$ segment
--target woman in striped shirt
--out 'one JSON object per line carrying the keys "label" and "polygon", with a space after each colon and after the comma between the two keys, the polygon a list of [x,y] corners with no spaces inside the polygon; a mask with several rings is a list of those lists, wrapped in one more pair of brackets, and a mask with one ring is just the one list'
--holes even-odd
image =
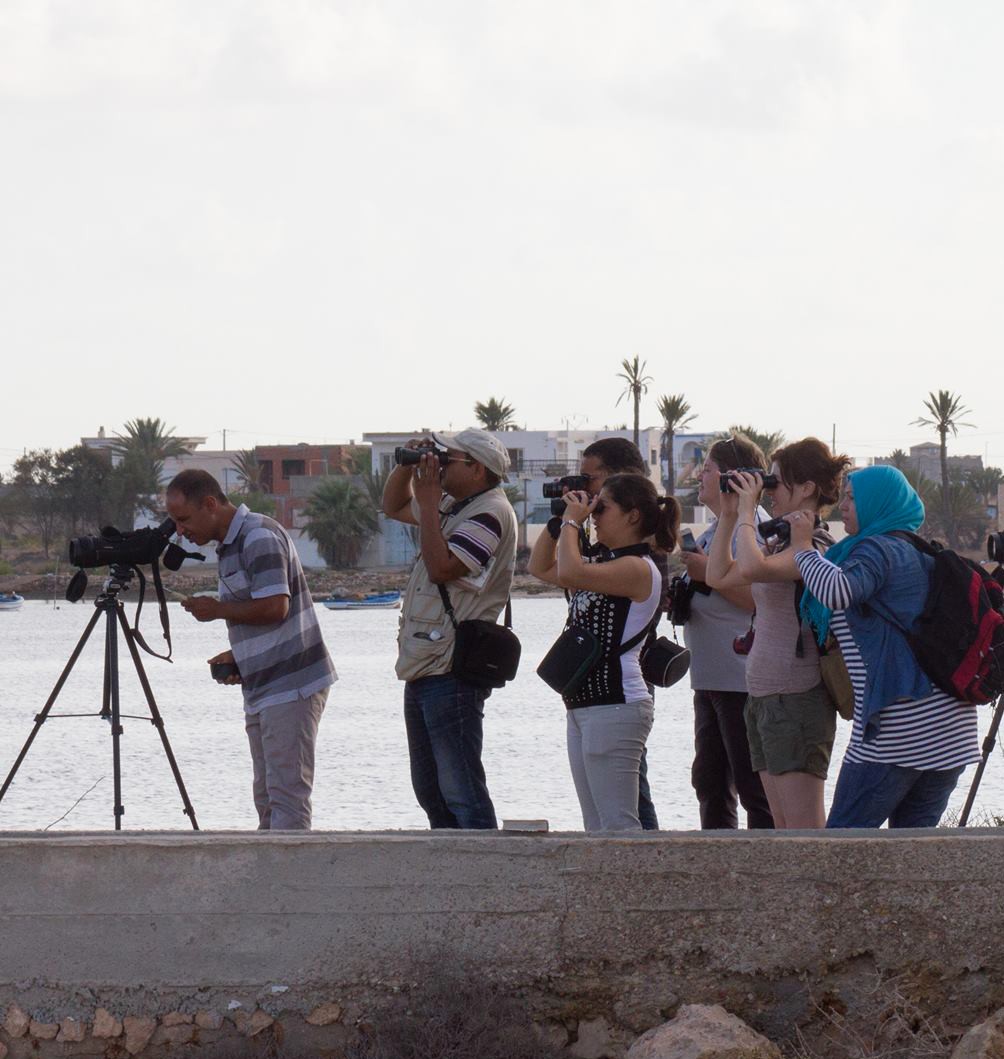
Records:
{"label": "woman in striped shirt", "polygon": [[858,470],[848,477],[840,506],[848,536],[829,550],[825,558],[811,547],[812,521],[796,513],[790,517],[795,561],[808,590],[802,605],[822,644],[830,630],[838,641],[854,688],[855,707],[852,731],[826,826],[832,827],[916,827],[936,826],[965,766],[979,759],[976,709],[935,688],[917,662],[901,630],[877,613],[890,614],[901,627],[909,629],[924,607],[933,560],[920,552],[908,541],[890,534],[894,530],[916,531],[924,521],[924,504],[899,470],[885,465]]}

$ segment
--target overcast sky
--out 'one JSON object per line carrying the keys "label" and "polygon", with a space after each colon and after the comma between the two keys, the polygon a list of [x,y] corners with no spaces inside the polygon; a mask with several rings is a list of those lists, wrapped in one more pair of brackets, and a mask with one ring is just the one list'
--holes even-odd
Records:
{"label": "overcast sky", "polygon": [[1001,258],[1004,241],[1004,4],[987,2],[693,0],[689,2],[327,2],[323,0],[0,0],[0,343],[0,471],[26,447],[61,447],[137,416],[159,416],[183,435],[208,435],[212,448],[278,441],[357,440],[364,431],[472,425],[474,401],[505,396],[528,428],[619,425],[630,418],[616,375],[621,359],[640,355],[654,380],[642,407],[643,425],[654,425],[659,395],[684,392],[707,431],[739,421],[795,438],[815,432],[856,456],[881,455],[934,435],[911,425],[930,389],[961,393],[973,422],[949,447],[1004,467]]}

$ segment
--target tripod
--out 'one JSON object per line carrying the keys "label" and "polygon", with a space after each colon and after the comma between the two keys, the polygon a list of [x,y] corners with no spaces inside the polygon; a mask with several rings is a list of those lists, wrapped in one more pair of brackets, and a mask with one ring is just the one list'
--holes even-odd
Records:
{"label": "tripod", "polygon": [[1004,694],[997,699],[995,711],[990,727],[982,745],[981,759],[975,774],[957,826],[966,827],[975,800],[976,794],[989,758],[990,754],[994,748],[1004,712]]}
{"label": "tripod", "polygon": [[1,802],[41,727],[49,717],[53,705],[102,614],[105,618],[105,650],[102,707],[99,714],[56,714],[52,717],[98,716],[110,722],[112,739],[115,830],[121,830],[121,819],[125,811],[122,803],[120,738],[122,731],[119,697],[118,646],[117,632],[120,626],[145,696],[150,716],[125,715],[131,719],[149,720],[157,729],[184,806],[183,813],[188,816],[194,830],[198,830],[196,817],[165,731],[164,724],[136,646],[133,630],[128,625],[119,593],[129,587],[133,572],[131,566],[116,564],[111,566],[101,593],[95,600],[95,611],[72,653],[42,710],[35,718],[35,724],[0,790]]}

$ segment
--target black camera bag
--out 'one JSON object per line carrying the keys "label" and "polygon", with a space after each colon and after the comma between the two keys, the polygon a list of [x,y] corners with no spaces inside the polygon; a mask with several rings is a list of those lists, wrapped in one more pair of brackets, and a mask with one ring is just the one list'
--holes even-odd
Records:
{"label": "black camera bag", "polygon": [[501,688],[516,675],[521,653],[521,643],[512,630],[512,616],[511,599],[507,599],[503,625],[480,619],[469,619],[458,623],[446,588],[441,583],[438,587],[446,611],[455,630],[455,637],[451,673],[457,679],[484,689]]}
{"label": "black camera bag", "polygon": [[581,684],[602,655],[601,643],[593,633],[586,629],[566,626],[537,668],[537,673],[546,684],[558,693],[571,695]]}
{"label": "black camera bag", "polygon": [[655,637],[655,629],[661,617],[661,612],[649,627],[650,638],[642,650],[640,657],[641,674],[646,682],[655,686],[665,688],[671,687],[686,675],[690,667],[690,650],[663,636]]}

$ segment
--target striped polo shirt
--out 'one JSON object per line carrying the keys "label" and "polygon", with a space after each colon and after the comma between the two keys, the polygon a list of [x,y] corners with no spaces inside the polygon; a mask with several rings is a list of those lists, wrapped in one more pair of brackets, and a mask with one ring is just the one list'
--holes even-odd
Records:
{"label": "striped polo shirt", "polygon": [[241,675],[246,714],[256,714],[266,707],[308,697],[332,684],[337,677],[325,644],[295,546],[284,528],[272,518],[250,511],[243,503],[237,510],[223,542],[217,547],[220,601],[244,601],[282,595],[289,597],[289,610],[283,621],[263,626],[227,621],[229,640]]}

